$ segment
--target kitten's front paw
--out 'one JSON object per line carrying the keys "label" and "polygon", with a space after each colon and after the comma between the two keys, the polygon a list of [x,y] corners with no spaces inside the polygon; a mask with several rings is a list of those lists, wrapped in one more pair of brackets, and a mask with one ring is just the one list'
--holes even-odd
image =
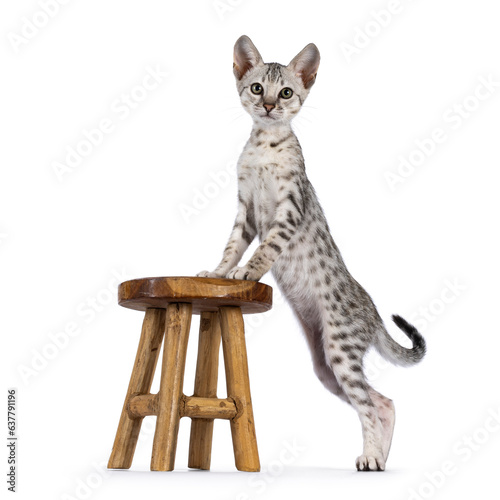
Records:
{"label": "kitten's front paw", "polygon": [[360,455],[356,460],[356,466],[358,471],[385,471],[385,462],[382,456],[372,456]]}
{"label": "kitten's front paw", "polygon": [[222,278],[224,277],[214,272],[205,271],[201,271],[196,275],[197,277],[216,278]]}
{"label": "kitten's front paw", "polygon": [[235,267],[229,271],[229,273],[225,276],[230,279],[236,279],[245,280],[258,281],[261,277],[255,270],[251,269],[246,266],[242,267]]}

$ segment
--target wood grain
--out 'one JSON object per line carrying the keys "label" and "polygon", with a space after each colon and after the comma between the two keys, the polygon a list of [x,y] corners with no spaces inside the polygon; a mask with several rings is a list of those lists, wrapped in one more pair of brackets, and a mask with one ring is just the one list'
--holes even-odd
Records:
{"label": "wood grain", "polygon": [[218,308],[222,306],[239,306],[245,314],[264,312],[272,308],[272,288],[259,282],[240,280],[193,277],[157,277],[137,279],[124,282],[119,286],[118,293],[119,304],[125,307],[143,311],[149,308],[167,308],[169,303],[182,302],[191,303],[195,314],[207,311],[217,312]]}
{"label": "wood grain", "polygon": [[[220,323],[218,313],[210,312],[202,312],[200,321],[198,353],[193,397],[217,398],[218,367],[221,336]],[[192,421],[191,427],[188,462],[188,467],[206,470],[210,469],[212,443],[214,420],[207,418],[202,420],[197,419]]]}
{"label": "wood grain", "polygon": [[[272,289],[264,284],[250,281],[183,277],[164,277],[133,280],[122,283],[119,288],[119,302],[122,306],[146,311],[139,345],[108,466],[110,468],[130,468],[132,461],[142,420],[147,415],[157,416],[150,470],[171,471],[174,467],[180,417],[186,416],[192,419],[188,467],[209,470],[210,464],[214,418],[230,420],[236,467],[242,471],[259,471],[260,467],[253,418],[242,312],[251,313],[267,311],[272,307]],[[198,356],[193,397],[183,395],[183,380],[192,312],[201,313]],[[223,349],[228,397],[224,399],[217,398],[218,363],[221,338]],[[149,394],[163,337],[165,337],[162,364],[159,394]]]}
{"label": "wood grain", "polygon": [[[233,399],[228,398],[222,399],[210,397],[211,398],[182,396],[179,405],[179,411],[180,417],[189,417],[196,420],[192,423],[209,421],[213,423],[213,419],[231,419],[237,416],[238,412],[236,405]],[[128,413],[131,419],[142,418],[146,416],[157,416],[159,413],[159,402],[158,395],[154,394],[148,394],[146,395],[136,395],[131,398],[128,407]]]}
{"label": "wood grain", "polygon": [[244,333],[244,325],[241,310],[237,307],[221,307],[220,311],[222,340],[228,397],[234,399],[239,413],[230,422],[236,466],[238,470],[253,472],[261,470],[258,453],[252,405],[251,400],[246,347]]}
{"label": "wood grain", "polygon": [[237,416],[238,411],[233,399],[229,398],[222,399],[214,398],[190,397],[186,396],[183,401],[183,406],[181,410],[181,415],[189,417],[193,419],[193,423],[209,420],[213,423],[213,419],[225,419],[229,420]]}
{"label": "wood grain", "polygon": [[128,412],[129,399],[135,394],[149,393],[151,386],[165,328],[165,310],[159,309],[148,309],[144,318],[141,335],[134,365],[120,419],[111,455],[108,464],[109,469],[126,469],[130,468],[135,450],[143,418],[135,419],[131,418]]}
{"label": "wood grain", "polygon": [[174,467],[180,416],[180,407],[182,396],[184,372],[192,309],[191,304],[177,304],[168,304],[166,315],[166,327],[161,376],[158,398],[158,411],[151,463],[151,470],[158,471],[172,471]]}
{"label": "wood grain", "polygon": [[140,418],[147,416],[154,416],[158,415],[158,394],[140,394],[132,396],[130,400],[127,408],[129,416],[131,419]]}

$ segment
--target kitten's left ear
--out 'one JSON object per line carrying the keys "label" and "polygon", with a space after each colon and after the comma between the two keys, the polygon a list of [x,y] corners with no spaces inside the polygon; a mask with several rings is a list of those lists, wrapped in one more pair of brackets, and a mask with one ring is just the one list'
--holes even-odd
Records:
{"label": "kitten's left ear", "polygon": [[308,89],[314,84],[320,61],[320,54],[318,49],[314,43],[310,43],[290,62],[288,66],[295,74],[301,78],[305,88]]}

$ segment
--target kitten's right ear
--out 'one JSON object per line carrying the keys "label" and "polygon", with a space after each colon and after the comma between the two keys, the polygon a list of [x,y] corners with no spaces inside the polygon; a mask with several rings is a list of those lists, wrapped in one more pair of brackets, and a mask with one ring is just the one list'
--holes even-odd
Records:
{"label": "kitten's right ear", "polygon": [[237,79],[241,80],[248,71],[263,62],[261,55],[249,37],[243,34],[236,42],[234,48],[233,71]]}

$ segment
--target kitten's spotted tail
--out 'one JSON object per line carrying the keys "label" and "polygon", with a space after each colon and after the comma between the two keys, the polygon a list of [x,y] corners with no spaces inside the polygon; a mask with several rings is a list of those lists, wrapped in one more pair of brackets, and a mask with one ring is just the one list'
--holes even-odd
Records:
{"label": "kitten's spotted tail", "polygon": [[405,366],[416,364],[422,360],[426,352],[426,344],[424,339],[414,326],[398,315],[393,315],[392,318],[395,323],[409,338],[412,341],[413,347],[409,349],[404,347],[399,344],[389,336],[385,329],[379,330],[378,339],[376,346],[381,355],[393,363],[398,365]]}

